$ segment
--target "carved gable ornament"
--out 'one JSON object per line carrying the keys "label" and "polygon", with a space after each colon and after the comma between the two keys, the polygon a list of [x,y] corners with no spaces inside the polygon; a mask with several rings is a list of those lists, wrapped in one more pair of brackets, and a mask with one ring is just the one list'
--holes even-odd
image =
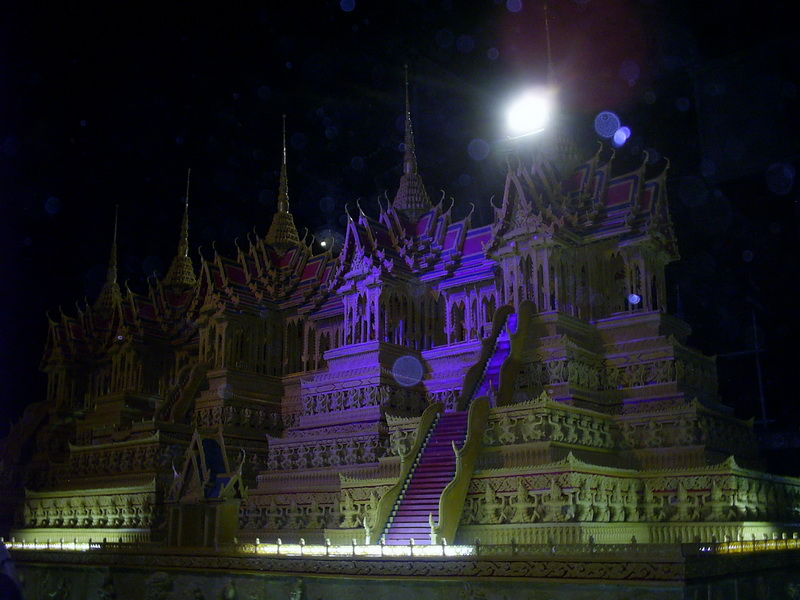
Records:
{"label": "carved gable ornament", "polygon": [[184,456],[182,472],[173,469],[174,477],[168,497],[170,501],[184,503],[219,500],[244,497],[246,493],[241,474],[242,462],[234,472],[230,470],[223,438],[219,433],[216,437],[202,437],[196,429]]}

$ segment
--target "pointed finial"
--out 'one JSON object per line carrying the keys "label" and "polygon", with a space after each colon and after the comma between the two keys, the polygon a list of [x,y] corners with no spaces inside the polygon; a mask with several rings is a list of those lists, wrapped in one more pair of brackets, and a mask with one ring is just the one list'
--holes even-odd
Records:
{"label": "pointed finial", "polygon": [[547,58],[548,62],[547,71],[548,83],[552,86],[555,82],[554,70],[552,60],[551,43],[549,26],[548,9],[549,1],[545,0],[543,4],[544,14],[544,19],[546,39],[547,49]]}
{"label": "pointed finial", "polygon": [[118,220],[118,204],[115,210],[114,229],[111,250],[109,260],[106,280],[95,303],[94,308],[102,312],[108,312],[121,301],[121,294],[119,286],[117,282],[117,242]]}
{"label": "pointed finial", "polygon": [[282,130],[283,152],[283,164],[286,164],[287,160],[287,155],[286,132],[286,115],[284,112],[282,115]]}
{"label": "pointed finial", "polygon": [[283,119],[283,157],[280,174],[278,202],[278,208],[266,237],[265,241],[282,254],[292,247],[298,245],[299,241],[298,233],[289,209],[287,166],[286,119],[285,113]]}
{"label": "pointed finial", "polygon": [[408,69],[408,65],[406,62],[404,65],[404,73],[405,95],[405,104],[406,114],[409,115],[410,113],[410,109],[409,86]]}
{"label": "pointed finial", "polygon": [[183,219],[181,229],[181,237],[179,242],[178,255],[184,257],[188,256],[188,232],[189,226],[188,219],[189,197],[190,182],[191,168],[188,168],[187,173],[187,178],[185,202]]}
{"label": "pointed finial", "polygon": [[193,286],[196,282],[196,277],[194,271],[192,262],[188,255],[189,246],[188,242],[189,226],[189,217],[188,212],[191,168],[188,168],[187,173],[186,194],[185,198],[184,211],[177,254],[171,264],[164,281],[164,285],[181,286]]}
{"label": "pointed finial", "polygon": [[118,220],[118,205],[116,205],[115,212],[114,228],[113,233],[112,243],[107,274],[107,282],[117,282],[117,242]]}
{"label": "pointed finial", "polygon": [[409,84],[408,73],[408,65],[404,64],[405,74],[405,117],[404,158],[404,174],[417,173],[417,166],[415,152],[413,132],[410,107]]}
{"label": "pointed finial", "polygon": [[408,218],[415,222],[426,212],[431,208],[428,196],[418,172],[411,116],[408,71],[408,66],[406,63],[405,68],[405,126],[403,172],[398,190],[392,205],[394,209],[403,211]]}
{"label": "pointed finial", "polygon": [[283,113],[283,156],[280,175],[278,206],[278,211],[281,213],[289,213],[289,208],[288,186],[287,167],[287,155],[286,132],[286,115]]}

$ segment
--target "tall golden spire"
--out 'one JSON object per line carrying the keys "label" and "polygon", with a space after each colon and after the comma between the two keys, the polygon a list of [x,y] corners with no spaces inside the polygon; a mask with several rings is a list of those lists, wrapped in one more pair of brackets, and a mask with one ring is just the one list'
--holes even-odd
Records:
{"label": "tall golden spire", "polygon": [[188,216],[189,198],[190,182],[191,168],[188,168],[184,211],[181,229],[181,236],[179,241],[178,256],[188,256]]}
{"label": "tall golden spire", "polygon": [[107,282],[117,283],[117,244],[118,222],[118,205],[115,206],[115,217],[111,251],[110,252],[109,263],[107,273]]}
{"label": "tall golden spire", "polygon": [[282,138],[283,150],[279,186],[278,211],[284,213],[289,213],[289,208],[288,186],[287,167],[287,155],[286,132],[286,117],[284,113],[282,120]]}
{"label": "tall golden spire", "polygon": [[99,312],[110,312],[110,310],[121,302],[121,293],[120,288],[117,282],[117,241],[118,219],[118,204],[115,211],[114,228],[106,280],[95,303],[93,308]]}
{"label": "tall golden spire", "polygon": [[408,71],[408,64],[404,65],[405,77],[405,125],[404,148],[404,163],[403,174],[417,173],[417,165],[415,151],[412,122],[411,116],[409,90]]}
{"label": "tall golden spire", "polygon": [[418,174],[410,107],[408,73],[408,66],[405,64],[405,127],[403,173],[401,177],[400,184],[393,203],[393,208],[402,212],[413,221],[417,221],[420,216],[431,210],[431,204],[420,175]]}
{"label": "tall golden spire", "polygon": [[189,226],[188,215],[189,199],[190,179],[191,169],[189,168],[187,174],[187,182],[184,211],[177,253],[172,262],[168,272],[164,280],[164,285],[171,286],[193,286],[196,282],[196,278],[191,259],[188,255],[188,232]]}
{"label": "tall golden spire", "polygon": [[289,209],[287,166],[287,153],[286,136],[285,113],[283,119],[283,157],[280,174],[278,202],[278,210],[274,217],[266,237],[265,241],[279,252],[284,253],[290,248],[299,245],[299,236]]}

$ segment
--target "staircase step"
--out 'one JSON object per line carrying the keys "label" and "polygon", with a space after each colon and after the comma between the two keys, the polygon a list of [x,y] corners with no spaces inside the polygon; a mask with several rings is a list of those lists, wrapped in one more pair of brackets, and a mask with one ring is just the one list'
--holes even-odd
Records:
{"label": "staircase step", "polygon": [[452,474],[447,476],[435,477],[415,478],[408,486],[405,490],[418,489],[426,489],[430,490],[437,489],[443,489],[453,479]]}
{"label": "staircase step", "polygon": [[438,514],[430,513],[430,512],[423,515],[406,515],[400,520],[396,518],[392,523],[391,529],[398,531],[403,528],[414,527],[421,528],[427,531],[430,529],[429,520],[431,515],[433,515],[434,520],[438,522]]}
{"label": "staircase step", "polygon": [[456,465],[428,465],[423,468],[417,467],[417,471],[414,473],[414,477],[420,474],[428,476],[434,475],[444,475],[448,473],[452,473],[456,470],[453,467]]}
{"label": "staircase step", "polygon": [[423,468],[418,467],[413,477],[420,475],[431,476],[439,476],[455,473],[455,465],[430,464],[422,467]]}
{"label": "staircase step", "polygon": [[413,491],[427,493],[433,493],[437,491],[441,492],[453,478],[451,473],[449,477],[432,478],[416,479],[410,482],[406,487],[406,492]]}
{"label": "staircase step", "polygon": [[418,470],[413,474],[412,478],[415,478],[420,475],[427,477],[431,477],[442,476],[454,473],[455,471],[454,465],[429,465],[421,469],[418,466]]}
{"label": "staircase step", "polygon": [[415,519],[418,521],[427,522],[428,516],[431,514],[438,515],[438,504],[437,506],[423,507],[416,509],[401,509],[395,516],[394,523],[405,523]]}
{"label": "staircase step", "polygon": [[407,502],[419,503],[422,502],[428,503],[429,502],[434,502],[438,503],[441,497],[442,491],[438,490],[433,491],[429,490],[420,490],[409,494],[407,491],[403,504]]}
{"label": "staircase step", "polygon": [[441,496],[441,492],[418,492],[413,494],[406,494],[405,498],[409,501],[418,502],[434,501],[438,503]]}

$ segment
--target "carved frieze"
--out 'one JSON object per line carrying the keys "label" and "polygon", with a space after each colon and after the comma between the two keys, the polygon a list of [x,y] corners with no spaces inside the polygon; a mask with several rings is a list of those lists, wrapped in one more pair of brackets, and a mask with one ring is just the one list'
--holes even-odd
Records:
{"label": "carved frieze", "polygon": [[791,481],[771,481],[763,478],[709,473],[655,477],[645,479],[573,471],[568,473],[544,473],[503,477],[498,476],[476,479],[471,483],[461,520],[462,525],[482,525],[574,522],[578,523],[649,522],[708,523],[754,521],[786,521],[795,518],[800,512],[791,501],[800,499],[800,485]]}
{"label": "carved frieze", "polygon": [[24,527],[29,528],[103,528],[150,528],[156,519],[155,500],[155,492],[141,492],[139,493],[87,494],[77,493],[73,495],[39,497],[30,495],[26,499],[24,507]]}
{"label": "carved frieze", "polygon": [[342,411],[373,406],[380,406],[407,411],[422,412],[424,397],[418,390],[397,388],[387,385],[378,385],[321,393],[305,395],[302,400],[305,414],[309,415]]}
{"label": "carved frieze", "polygon": [[229,405],[223,406],[217,406],[198,408],[194,413],[194,425],[201,427],[212,427],[218,425],[227,425],[273,431],[282,429],[293,424],[293,420],[284,415],[267,409],[244,406]]}
{"label": "carved frieze", "polygon": [[387,453],[389,443],[387,437],[376,433],[368,435],[361,435],[316,441],[313,445],[306,440],[290,443],[272,444],[269,449],[267,468],[273,471],[335,467],[345,465],[351,465],[376,462],[379,458]]}
{"label": "carved frieze", "polygon": [[612,423],[609,417],[577,410],[565,405],[561,406],[556,403],[539,403],[533,402],[496,409],[490,415],[484,434],[484,444],[488,447],[495,447],[534,442],[547,441],[561,442],[573,445],[609,449],[614,448],[614,439],[612,431]]}

